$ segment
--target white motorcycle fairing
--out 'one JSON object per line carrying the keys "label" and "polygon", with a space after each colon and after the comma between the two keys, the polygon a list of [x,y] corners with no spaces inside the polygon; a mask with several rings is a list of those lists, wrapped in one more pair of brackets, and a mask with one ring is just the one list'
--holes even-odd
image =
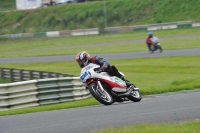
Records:
{"label": "white motorcycle fairing", "polygon": [[99,68],[100,66],[96,64],[91,63],[89,64],[83,68],[82,68],[80,76],[80,78],[82,81],[82,82],[87,84],[87,80],[90,79],[99,79],[99,80],[104,82],[108,84],[112,89],[113,91],[118,92],[126,92],[126,88],[127,88],[125,81],[121,80],[121,79],[115,76],[109,76],[107,72],[103,72],[99,73],[95,72],[95,69]]}

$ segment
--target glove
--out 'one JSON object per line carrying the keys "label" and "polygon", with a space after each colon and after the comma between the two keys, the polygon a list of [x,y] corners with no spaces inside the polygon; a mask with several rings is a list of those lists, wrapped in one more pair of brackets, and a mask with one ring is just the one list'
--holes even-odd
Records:
{"label": "glove", "polygon": [[98,71],[99,73],[105,71],[105,68],[104,67],[100,67]]}

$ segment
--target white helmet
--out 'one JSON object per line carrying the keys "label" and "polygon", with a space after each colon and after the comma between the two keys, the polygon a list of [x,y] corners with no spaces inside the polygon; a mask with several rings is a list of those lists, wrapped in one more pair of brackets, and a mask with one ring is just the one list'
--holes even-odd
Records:
{"label": "white helmet", "polygon": [[85,67],[88,63],[89,59],[90,61],[90,56],[86,51],[83,51],[79,52],[76,56],[76,60],[81,68]]}

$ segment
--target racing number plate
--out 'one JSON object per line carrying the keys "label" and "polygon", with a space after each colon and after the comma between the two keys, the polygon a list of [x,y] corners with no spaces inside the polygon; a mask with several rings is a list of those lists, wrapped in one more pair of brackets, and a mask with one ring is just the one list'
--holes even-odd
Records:
{"label": "racing number plate", "polygon": [[117,77],[115,77],[114,80],[116,82],[119,84],[123,85],[124,83],[125,85],[125,82],[119,78]]}
{"label": "racing number plate", "polygon": [[90,73],[89,75],[88,71],[84,71],[80,77],[80,80],[81,78],[82,82],[86,82],[87,79],[90,78]]}

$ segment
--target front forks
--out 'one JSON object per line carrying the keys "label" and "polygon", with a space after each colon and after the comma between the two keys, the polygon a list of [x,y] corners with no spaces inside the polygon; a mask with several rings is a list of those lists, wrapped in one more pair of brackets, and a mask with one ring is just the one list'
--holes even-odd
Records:
{"label": "front forks", "polygon": [[102,86],[100,81],[97,81],[99,87],[102,92],[104,92],[104,90]]}

